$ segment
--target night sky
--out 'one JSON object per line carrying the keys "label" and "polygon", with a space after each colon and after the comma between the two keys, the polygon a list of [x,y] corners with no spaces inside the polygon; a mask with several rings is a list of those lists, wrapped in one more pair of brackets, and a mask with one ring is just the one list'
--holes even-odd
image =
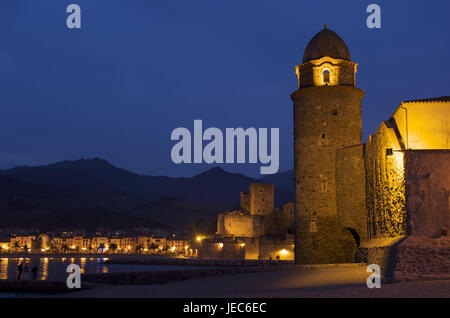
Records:
{"label": "night sky", "polygon": [[[363,139],[375,132],[381,121],[388,119],[402,100],[449,95],[450,43],[448,39],[450,2],[442,0],[430,1],[340,1],[184,0],[162,1],[136,0],[1,0],[0,8],[0,169],[21,165],[35,165],[82,158],[101,157],[120,167],[140,173],[155,175],[191,176],[212,167],[205,164],[175,165],[170,158],[172,130],[177,127],[193,128],[193,119],[203,119],[203,127],[252,127],[280,128],[280,172],[293,168],[293,127],[291,94],[297,87],[295,65],[300,64],[307,42],[326,24],[343,38],[349,48],[353,61],[358,63],[357,86],[367,92],[363,102]],[[82,30],[71,30],[66,27],[66,6],[71,3],[80,4],[82,11]],[[368,29],[366,25],[366,6],[371,3],[380,4],[382,12],[382,29]],[[226,170],[258,177],[260,164],[221,165]]]}

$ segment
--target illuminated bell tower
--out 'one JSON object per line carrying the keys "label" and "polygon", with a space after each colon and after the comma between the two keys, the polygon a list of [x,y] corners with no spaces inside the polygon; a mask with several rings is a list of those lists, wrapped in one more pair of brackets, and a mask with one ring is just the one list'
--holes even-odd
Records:
{"label": "illuminated bell tower", "polygon": [[351,234],[338,223],[336,197],[336,150],[362,143],[362,125],[361,102],[365,92],[355,87],[355,77],[357,64],[351,61],[350,53],[344,41],[326,26],[312,38],[305,49],[302,64],[295,67],[298,78],[298,90],[291,95],[294,105],[294,144],[295,190],[296,249],[295,258],[297,264],[350,262],[354,255],[354,240]]}

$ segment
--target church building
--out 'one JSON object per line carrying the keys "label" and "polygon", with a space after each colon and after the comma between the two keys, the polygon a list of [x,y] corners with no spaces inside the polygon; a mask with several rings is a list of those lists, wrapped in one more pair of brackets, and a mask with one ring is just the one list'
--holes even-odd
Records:
{"label": "church building", "polygon": [[295,213],[296,227],[295,259],[297,264],[353,262],[361,253],[361,247],[395,242],[410,236],[438,237],[447,234],[450,227],[450,96],[402,102],[388,119],[382,122],[376,132],[364,144],[362,138],[362,100],[365,92],[356,86],[357,64],[352,60],[347,45],[337,34],[326,27],[311,39],[304,52],[302,64],[297,66],[298,90],[292,93],[294,122]]}

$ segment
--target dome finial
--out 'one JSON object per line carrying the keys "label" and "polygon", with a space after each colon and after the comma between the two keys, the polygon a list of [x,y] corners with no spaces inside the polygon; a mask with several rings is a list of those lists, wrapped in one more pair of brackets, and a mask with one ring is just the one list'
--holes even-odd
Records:
{"label": "dome finial", "polygon": [[324,29],[327,29],[327,24],[324,24]]}

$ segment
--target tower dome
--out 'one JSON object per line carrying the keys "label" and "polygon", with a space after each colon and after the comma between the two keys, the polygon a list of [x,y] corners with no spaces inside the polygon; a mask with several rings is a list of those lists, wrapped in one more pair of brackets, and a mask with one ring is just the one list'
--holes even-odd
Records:
{"label": "tower dome", "polygon": [[351,57],[348,48],[343,40],[333,31],[327,28],[326,24],[323,29],[314,36],[309,42],[304,52],[303,59],[303,63],[313,60],[319,59],[326,56],[338,59],[342,59],[346,60],[351,61]]}

